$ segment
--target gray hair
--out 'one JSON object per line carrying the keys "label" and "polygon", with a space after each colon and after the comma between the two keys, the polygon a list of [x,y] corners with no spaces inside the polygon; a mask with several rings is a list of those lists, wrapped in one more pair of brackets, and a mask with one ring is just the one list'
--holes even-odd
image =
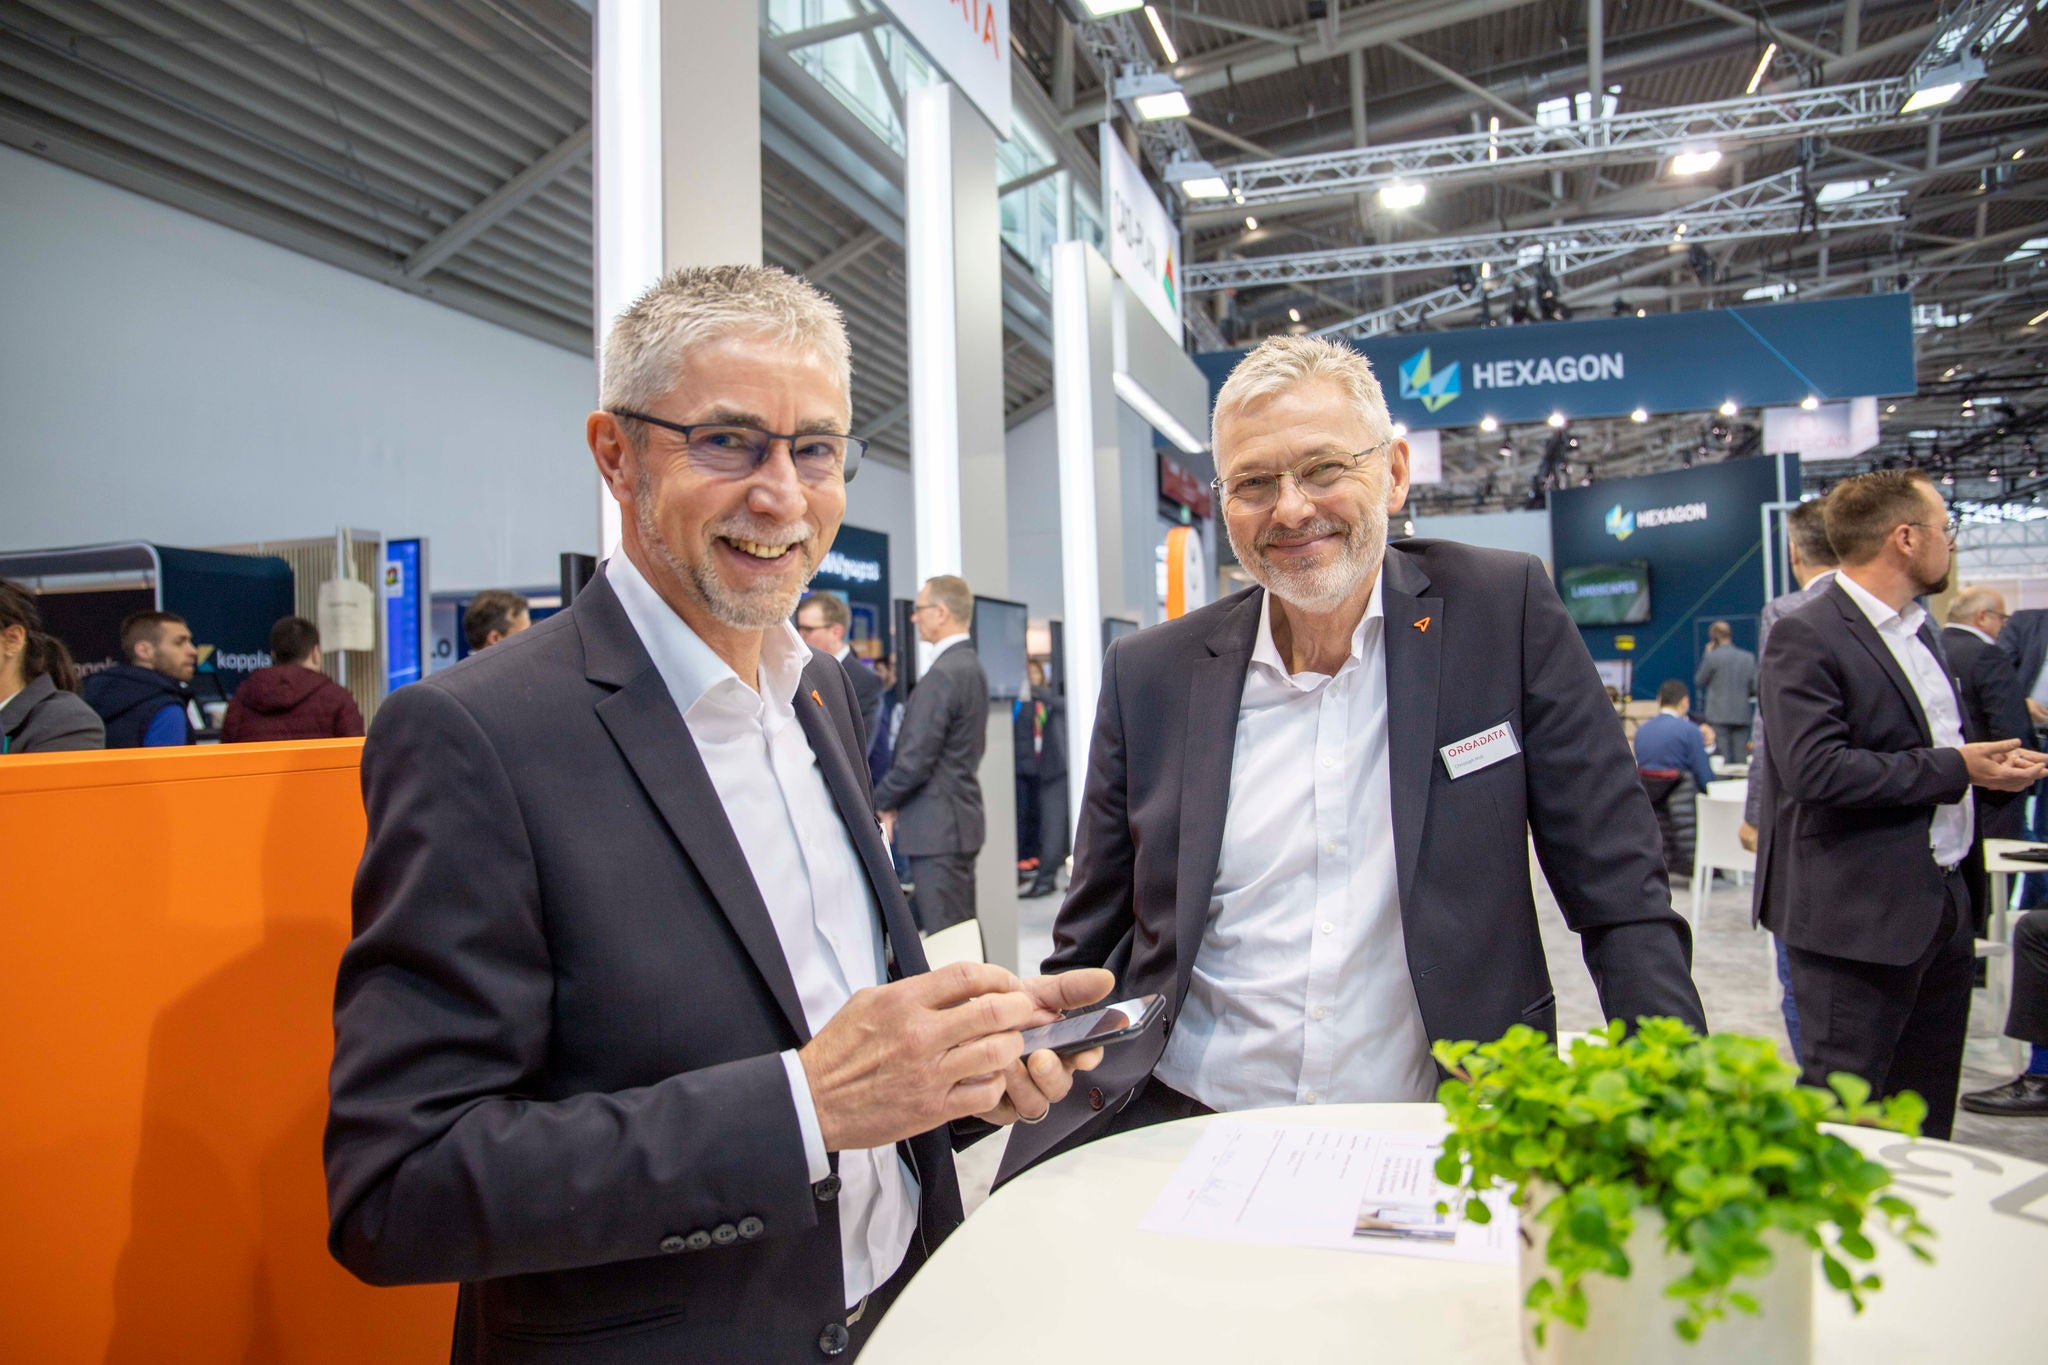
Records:
{"label": "gray hair", "polygon": [[808,282],[775,267],[727,265],[683,268],[670,272],[644,291],[612,324],[603,349],[600,404],[605,410],[647,410],[675,387],[684,375],[691,352],[701,346],[735,336],[760,337],[817,355],[835,370],[850,395],[850,349],[842,313],[830,299]]}
{"label": "gray hair", "polygon": [[1377,444],[1393,439],[1393,426],[1384,395],[1367,359],[1353,349],[1314,337],[1283,335],[1270,337],[1239,361],[1219,391],[1212,418],[1212,448],[1225,415],[1246,404],[1308,382],[1325,381],[1340,387]]}
{"label": "gray hair", "polygon": [[2003,606],[2002,596],[1996,589],[1982,585],[1964,585],[1956,593],[1947,606],[1946,618],[1949,623],[1967,623],[1986,610],[1997,610]]}

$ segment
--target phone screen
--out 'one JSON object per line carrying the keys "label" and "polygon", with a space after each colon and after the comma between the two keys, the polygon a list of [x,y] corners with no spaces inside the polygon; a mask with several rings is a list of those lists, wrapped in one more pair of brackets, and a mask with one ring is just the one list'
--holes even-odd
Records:
{"label": "phone screen", "polygon": [[1084,1011],[1022,1033],[1025,1054],[1040,1050],[1071,1051],[1084,1049],[1098,1041],[1127,1032],[1143,1021],[1159,1000],[1156,995],[1149,995]]}

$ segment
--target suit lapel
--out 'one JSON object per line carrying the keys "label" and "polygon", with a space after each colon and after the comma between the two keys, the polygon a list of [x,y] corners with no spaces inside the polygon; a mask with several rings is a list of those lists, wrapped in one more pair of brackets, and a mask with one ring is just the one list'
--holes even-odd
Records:
{"label": "suit lapel", "polygon": [[1851,634],[1881,668],[1907,705],[1927,743],[1932,744],[1931,727],[1914,689],[1880,634],[1855,600],[1838,583],[1830,585],[1829,593]]}
{"label": "suit lapel", "polygon": [[1392,807],[1400,904],[1408,905],[1428,808],[1444,633],[1442,598],[1424,595],[1430,582],[1418,563],[1396,547],[1388,547],[1383,568],[1382,612],[1387,683],[1387,716]]}
{"label": "suit lapel", "polygon": [[827,689],[844,683],[821,670],[827,666],[836,671],[841,666],[828,658],[822,666],[816,656],[805,668],[794,709],[831,795],[869,879],[900,974],[913,975],[926,970],[920,940],[878,829],[867,789],[857,776],[826,702]]}
{"label": "suit lapel", "polygon": [[585,646],[586,674],[592,681],[618,689],[596,704],[598,716],[697,871],[770,990],[800,1042],[811,1038],[798,993],[778,936],[716,790],[671,695],[606,581],[600,574],[572,605]]}
{"label": "suit lapel", "polygon": [[1247,670],[1260,620],[1264,590],[1252,590],[1223,620],[1205,643],[1208,655],[1195,660],[1191,669],[1183,752],[1185,756],[1181,791],[1176,899],[1177,1001],[1185,997],[1206,924],[1218,867],[1229,797],[1237,722]]}

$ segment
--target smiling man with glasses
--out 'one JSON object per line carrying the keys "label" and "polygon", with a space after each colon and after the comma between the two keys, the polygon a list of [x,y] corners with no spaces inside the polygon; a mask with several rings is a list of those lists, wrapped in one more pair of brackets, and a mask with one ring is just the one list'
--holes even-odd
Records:
{"label": "smiling man with glasses", "polygon": [[776,269],[725,267],[678,271],[650,288],[611,328],[587,443],[622,516],[623,544],[571,606],[521,636],[393,695],[378,714],[362,758],[369,835],[355,891],[356,935],[340,965],[326,1152],[334,1254],[375,1284],[460,1280],[454,1358],[462,1362],[792,1361],[855,1354],[906,1279],[963,1215],[951,1154],[954,1121],[1040,1119],[1099,1054],[1021,1056],[1020,1031],[1107,993],[1106,971],[1020,981],[1000,968],[964,963],[930,974],[877,825],[853,685],[831,656],[803,644],[788,617],[837,532],[864,443],[849,433],[849,350],[840,312],[812,287]]}
{"label": "smiling man with glasses", "polygon": [[1528,834],[1587,959],[1607,1016],[1703,1018],[1689,974],[1689,930],[1671,908],[1658,825],[1590,656],[1538,560],[1427,539],[1388,545],[1389,519],[1406,504],[1410,460],[1367,361],[1351,350],[1312,338],[1271,338],[1241,362],[1217,395],[1213,434],[1222,517],[1236,555],[1259,586],[1116,642],[1106,658],[1069,895],[1057,920],[1050,967],[1109,966],[1125,990],[1166,995],[1171,1027],[1111,1053],[1087,1090],[1056,1107],[1052,1123],[1013,1131],[1003,1167],[1009,1173],[1063,1145],[1170,1117],[1264,1106],[1429,1099],[1440,1077],[1429,1051],[1433,1039],[1495,1039],[1518,1022],[1551,1031],[1556,1015],[1531,889]]}

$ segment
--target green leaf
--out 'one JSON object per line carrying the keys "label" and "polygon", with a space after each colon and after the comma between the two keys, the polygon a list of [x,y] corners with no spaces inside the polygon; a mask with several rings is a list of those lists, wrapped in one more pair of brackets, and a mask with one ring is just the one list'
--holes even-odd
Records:
{"label": "green leaf", "polygon": [[1851,1073],[1837,1071],[1827,1077],[1829,1087],[1841,1098],[1845,1107],[1854,1110],[1868,1100],[1872,1088],[1868,1081]]}

